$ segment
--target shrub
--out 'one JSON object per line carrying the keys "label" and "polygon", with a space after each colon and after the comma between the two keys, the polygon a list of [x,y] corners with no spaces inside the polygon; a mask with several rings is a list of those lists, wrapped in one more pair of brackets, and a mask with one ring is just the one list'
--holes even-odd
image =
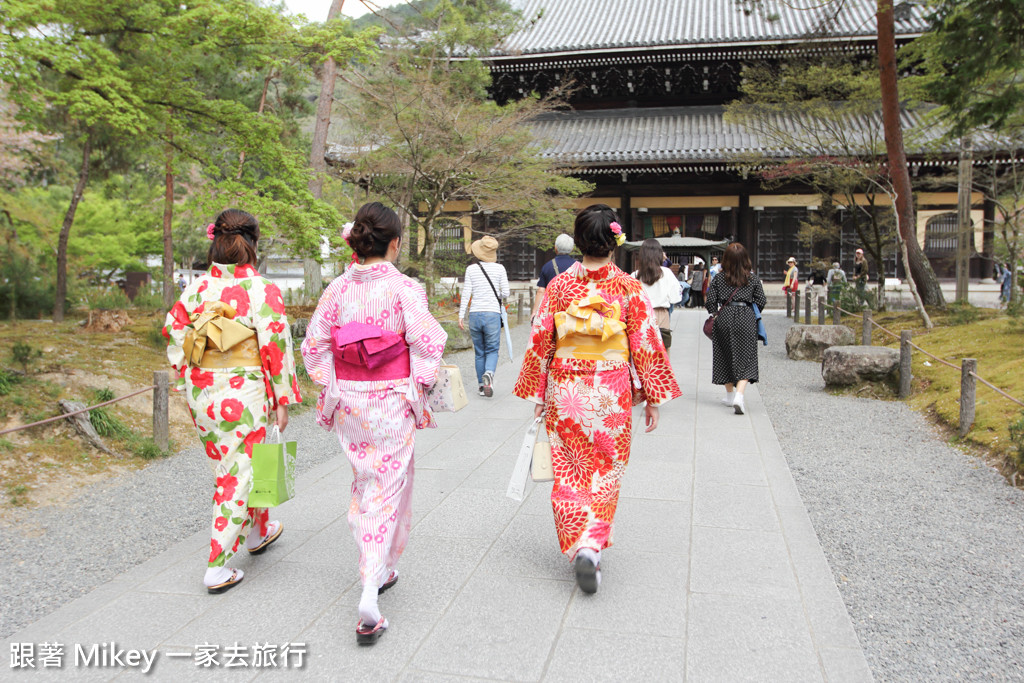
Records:
{"label": "shrub", "polygon": [[42,351],[33,347],[25,342],[19,341],[13,345],[11,351],[13,361],[22,366],[24,373],[28,374],[30,365],[36,360],[42,356]]}
{"label": "shrub", "polygon": [[12,297],[15,316],[21,319],[35,319],[52,314],[55,296],[55,281],[50,273],[43,272],[29,259],[20,259],[16,258],[4,263],[4,277],[0,284],[0,318],[9,319],[12,312]]}
{"label": "shrub", "polygon": [[6,369],[0,368],[0,396],[4,396],[10,393],[13,388],[13,386],[19,382],[21,378],[17,375],[12,373]]}
{"label": "shrub", "polygon": [[147,338],[152,345],[158,349],[166,349],[169,341],[163,336],[164,320],[157,317],[152,323],[149,329]]}
{"label": "shrub", "polygon": [[966,302],[956,302],[948,306],[948,319],[950,324],[956,326],[969,324],[977,321],[980,317],[980,312],[978,308]]}
{"label": "shrub", "polygon": [[161,450],[155,443],[152,438],[147,437],[145,438],[135,436],[129,443],[129,448],[138,456],[145,460],[150,460],[162,457],[166,457],[169,453]]}
{"label": "shrub", "polygon": [[[132,431],[118,418],[110,412],[108,407],[92,409],[89,414],[93,426],[101,437],[127,439],[133,436]],[[112,400],[115,396],[109,388],[94,391],[94,399],[97,404]]]}

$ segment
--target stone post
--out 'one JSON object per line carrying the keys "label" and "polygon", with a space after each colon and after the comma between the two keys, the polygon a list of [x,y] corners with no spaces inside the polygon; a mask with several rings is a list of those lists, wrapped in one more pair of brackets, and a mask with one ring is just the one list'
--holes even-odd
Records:
{"label": "stone post", "polygon": [[786,294],[786,317],[791,319],[792,315],[792,296],[791,292],[787,291]]}
{"label": "stone post", "polygon": [[811,292],[808,288],[805,293],[805,308],[804,323],[808,325],[811,324]]}
{"label": "stone post", "polygon": [[912,331],[904,330],[900,334],[900,367],[899,390],[898,394],[900,399],[904,399],[908,398],[911,392],[912,372],[912,348],[910,344],[912,335]]}
{"label": "stone post", "polygon": [[525,309],[524,302],[525,298],[523,292],[519,292],[517,298],[517,324],[522,324],[525,320]]}
{"label": "stone post", "polygon": [[169,378],[166,370],[154,371],[154,380],[155,388],[153,394],[153,438],[157,447],[166,452],[169,448]]}
{"label": "stone post", "polygon": [[832,303],[833,325],[841,325],[841,311],[839,310],[839,306],[838,299]]}
{"label": "stone post", "polygon": [[871,311],[869,308],[865,308],[863,312],[862,335],[862,345],[869,346],[872,344],[872,334]]}
{"label": "stone post", "polygon": [[972,358],[966,358],[962,360],[959,423],[959,435],[964,438],[970,430],[975,418],[976,379],[969,373],[977,373],[977,360]]}
{"label": "stone post", "polygon": [[818,304],[818,314],[817,321],[818,325],[825,325],[825,305],[824,298],[820,294],[817,300]]}

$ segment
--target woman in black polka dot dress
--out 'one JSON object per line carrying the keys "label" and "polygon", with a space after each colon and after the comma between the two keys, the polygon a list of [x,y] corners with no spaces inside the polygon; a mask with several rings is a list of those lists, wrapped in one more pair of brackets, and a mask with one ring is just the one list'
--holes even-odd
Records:
{"label": "woman in black polka dot dress", "polygon": [[713,327],[713,360],[712,383],[725,386],[727,394],[721,402],[734,408],[736,414],[744,414],[744,392],[748,383],[758,381],[757,324],[752,304],[763,310],[767,303],[761,282],[753,273],[750,259],[745,247],[735,242],[726,247],[720,274],[712,280],[707,293],[706,308],[712,314],[719,312]]}

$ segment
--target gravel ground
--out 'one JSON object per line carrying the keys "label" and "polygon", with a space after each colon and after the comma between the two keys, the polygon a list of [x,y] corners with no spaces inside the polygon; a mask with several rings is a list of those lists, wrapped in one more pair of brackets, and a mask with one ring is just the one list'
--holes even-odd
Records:
{"label": "gravel ground", "polygon": [[950,447],[924,418],[900,403],[825,394],[818,363],[787,360],[783,342],[789,323],[783,316],[765,315],[771,344],[762,350],[760,391],[875,678],[882,681],[1024,680],[1020,648],[1024,640],[1024,563],[1020,546],[1024,533],[1024,491],[1014,489],[982,462]]}
{"label": "gravel ground", "polygon": [[[15,511],[0,520],[0,637],[7,636],[146,560],[169,544],[208,526],[211,473],[204,453],[195,445],[178,454],[137,471],[92,485],[65,506]],[[316,426],[312,410],[290,420],[287,437],[299,441],[298,474],[304,473],[338,454],[337,438]],[[446,355],[446,361],[459,365],[468,391],[476,391],[473,350]],[[503,337],[496,382],[511,382],[515,380],[501,369],[510,362]],[[516,352],[521,355],[528,335],[527,324],[511,328]],[[203,569],[203,558],[196,557],[197,581]]]}

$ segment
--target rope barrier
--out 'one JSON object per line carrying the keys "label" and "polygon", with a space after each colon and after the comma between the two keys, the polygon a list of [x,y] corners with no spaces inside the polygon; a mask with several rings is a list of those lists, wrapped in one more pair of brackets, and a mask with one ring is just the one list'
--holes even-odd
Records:
{"label": "rope barrier", "polygon": [[155,389],[157,385],[152,385],[127,395],[120,397],[89,407],[69,413],[56,416],[28,424],[0,431],[0,436],[7,434],[39,426],[72,417],[76,415],[109,405]]}
{"label": "rope barrier", "polygon": [[[1011,401],[1023,407],[1024,403],[1007,393],[1003,390],[973,372],[969,372],[970,375],[987,386]],[[908,342],[910,346],[936,361],[957,371],[961,371],[961,367],[947,361],[929,352],[916,344],[912,342]],[[901,337],[876,322],[873,318],[868,321],[897,340]],[[858,314],[853,312],[847,311],[836,304],[832,304],[824,303],[825,308],[833,308],[848,315],[857,316]]]}
{"label": "rope barrier", "polygon": [[1024,407],[1024,402],[1021,401],[1008,394],[988,381],[973,372],[969,372],[968,374],[1011,401],[1023,407]]}

